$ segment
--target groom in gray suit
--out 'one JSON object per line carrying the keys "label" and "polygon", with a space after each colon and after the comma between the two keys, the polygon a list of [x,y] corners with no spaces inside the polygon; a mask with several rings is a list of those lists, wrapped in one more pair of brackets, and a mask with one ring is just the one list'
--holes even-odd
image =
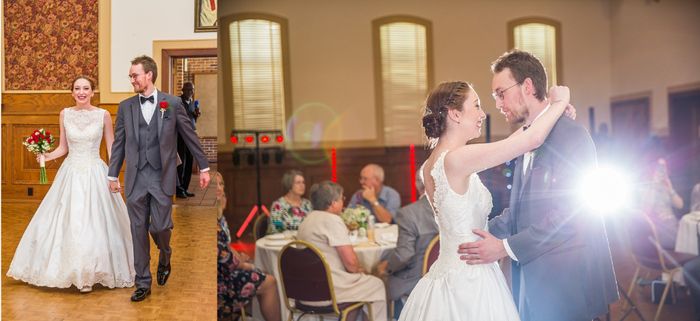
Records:
{"label": "groom in gray suit", "polygon": [[157,284],[165,285],[171,273],[170,259],[172,251],[169,243],[173,226],[172,217],[172,199],[177,183],[176,167],[177,163],[177,138],[179,134],[196,159],[201,170],[200,177],[200,187],[205,189],[210,180],[208,163],[188,116],[179,98],[157,90],[154,85],[157,75],[157,66],[154,60],[147,56],[140,56],[131,61],[129,76],[136,95],[119,103],[108,176],[110,190],[115,193],[121,190],[118,177],[122,164],[126,158],[125,178],[127,207],[131,223],[131,230],[133,241],[136,290],[131,297],[132,301],[142,301],[149,295],[152,281],[150,269],[150,243],[148,237],[149,231],[160,252],[157,274]]}
{"label": "groom in gray suit", "polygon": [[[491,263],[508,255],[512,261],[512,292],[522,321],[589,321],[608,312],[608,305],[618,300],[617,286],[603,217],[588,209],[579,199],[577,187],[581,174],[597,165],[595,147],[587,130],[568,117],[562,117],[556,124],[541,147],[517,158],[509,206],[502,214],[489,222],[488,231],[474,230],[483,240],[460,245],[461,258],[469,264]],[[548,105],[546,97],[547,76],[541,62],[530,53],[514,50],[499,57],[492,65],[493,76],[492,87],[497,106],[511,124],[523,122],[528,126],[535,121]]]}

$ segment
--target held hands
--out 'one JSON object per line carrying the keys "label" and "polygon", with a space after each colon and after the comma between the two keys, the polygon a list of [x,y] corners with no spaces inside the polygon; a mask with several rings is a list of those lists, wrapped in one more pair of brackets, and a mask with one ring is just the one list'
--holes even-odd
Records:
{"label": "held hands", "polygon": [[112,181],[110,179],[109,184],[109,190],[113,193],[117,193],[121,192],[121,188],[120,184],[118,180]]}
{"label": "held hands", "polygon": [[209,184],[210,180],[210,176],[208,171],[206,172],[204,172],[200,173],[200,187],[202,190],[206,188]]}
{"label": "held hands", "polygon": [[484,239],[478,241],[460,244],[457,252],[460,254],[460,259],[466,261],[467,264],[485,264],[494,262],[508,255],[503,244],[503,241],[495,237],[488,232],[480,229],[475,229],[471,231]]}
{"label": "held hands", "polygon": [[376,271],[375,272],[377,276],[383,276],[387,275],[387,273],[388,261],[386,260],[379,262],[376,267]]}

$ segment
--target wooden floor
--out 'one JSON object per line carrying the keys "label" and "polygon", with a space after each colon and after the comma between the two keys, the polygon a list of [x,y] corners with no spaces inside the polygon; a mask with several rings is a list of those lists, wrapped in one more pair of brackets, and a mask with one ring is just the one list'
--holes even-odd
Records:
{"label": "wooden floor", "polygon": [[[174,228],[171,244],[173,250],[172,261],[172,274],[166,286],[158,286],[154,281],[151,295],[144,301],[136,303],[129,301],[134,288],[118,289],[108,289],[97,285],[91,293],[81,295],[76,288],[56,289],[35,287],[5,276],[16,247],[38,204],[2,203],[2,320],[9,320],[216,320],[216,314],[216,222],[216,211],[214,207],[192,206],[176,206],[173,212]],[[151,244],[151,270],[155,278],[158,254],[155,245]]]}

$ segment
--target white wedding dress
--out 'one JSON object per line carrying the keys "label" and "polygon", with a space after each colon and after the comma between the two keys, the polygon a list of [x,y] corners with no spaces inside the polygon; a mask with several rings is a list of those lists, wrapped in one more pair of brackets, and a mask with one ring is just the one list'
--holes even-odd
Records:
{"label": "white wedding dress", "polygon": [[492,207],[491,195],[481,181],[476,173],[469,175],[468,191],[460,196],[449,187],[444,168],[444,159],[447,152],[443,152],[435,162],[430,172],[435,185],[434,197],[431,201],[439,228],[440,242],[440,252],[438,258],[412,291],[401,313],[400,321],[408,320],[425,321],[436,320],[503,321],[520,320],[509,289],[502,272],[497,263],[478,265],[469,265],[460,259],[458,252],[459,244],[478,240],[480,237],[472,233],[473,228],[486,229],[488,216]]}
{"label": "white wedding dress", "polygon": [[104,109],[82,110],[66,108],[63,116],[64,134],[68,144],[68,155],[62,163],[50,188],[27,227],[17,248],[7,275],[16,279],[39,286],[67,288],[73,285],[80,288],[98,283],[110,288],[133,286],[135,273],[133,265],[133,247],[129,220],[125,204],[119,193],[111,193],[108,188],[107,174],[108,168],[99,155],[104,123]]}

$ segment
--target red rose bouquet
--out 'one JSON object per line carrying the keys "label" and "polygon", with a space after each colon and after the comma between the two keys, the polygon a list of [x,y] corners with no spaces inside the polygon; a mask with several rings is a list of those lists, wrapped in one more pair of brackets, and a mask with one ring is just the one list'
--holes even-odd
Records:
{"label": "red rose bouquet", "polygon": [[46,184],[48,181],[45,166],[45,159],[44,154],[50,150],[53,146],[55,142],[54,138],[49,131],[46,131],[42,128],[36,130],[29,136],[24,139],[23,144],[29,152],[39,155],[40,165],[40,179],[39,177],[40,184]]}

